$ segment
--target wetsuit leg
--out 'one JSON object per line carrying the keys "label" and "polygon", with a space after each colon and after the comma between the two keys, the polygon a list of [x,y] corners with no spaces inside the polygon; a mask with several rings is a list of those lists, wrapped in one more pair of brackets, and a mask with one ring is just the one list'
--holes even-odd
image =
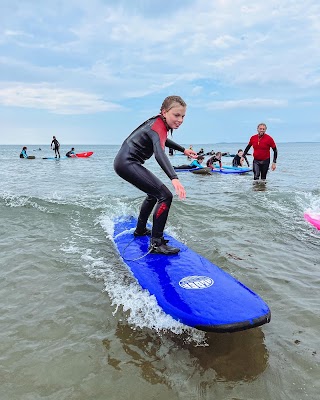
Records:
{"label": "wetsuit leg", "polygon": [[254,180],[258,180],[260,177],[260,161],[256,160],[253,160],[253,166]]}
{"label": "wetsuit leg", "polygon": [[145,230],[148,219],[157,201],[155,197],[148,195],[141,205],[140,212],[138,219],[137,228],[135,229],[139,232],[144,232]]}
{"label": "wetsuit leg", "polygon": [[118,154],[114,163],[114,169],[118,175],[133,185],[147,194],[148,196],[143,202],[140,213],[140,221],[146,221],[152,210],[154,205],[156,204],[153,217],[152,237],[157,238],[162,238],[164,229],[166,223],[173,196],[170,190],[151,172],[139,163],[134,161],[130,161],[127,159],[123,160],[122,156]]}
{"label": "wetsuit leg", "polygon": [[254,180],[258,180],[260,178],[260,174],[262,180],[265,180],[266,178],[270,163],[270,159],[266,159],[268,160],[254,160],[253,163]]}
{"label": "wetsuit leg", "polygon": [[266,178],[270,163],[270,159],[269,159],[262,161],[260,167],[261,174],[261,178],[262,180],[266,180]]}

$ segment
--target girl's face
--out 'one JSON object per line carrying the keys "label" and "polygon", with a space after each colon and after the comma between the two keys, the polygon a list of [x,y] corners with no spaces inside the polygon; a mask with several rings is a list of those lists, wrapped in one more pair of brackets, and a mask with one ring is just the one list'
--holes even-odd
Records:
{"label": "girl's face", "polygon": [[163,109],[162,114],[165,118],[168,125],[171,129],[178,129],[179,127],[183,122],[186,112],[186,107],[180,105],[180,104],[176,103],[176,104],[172,106],[168,111],[164,110]]}

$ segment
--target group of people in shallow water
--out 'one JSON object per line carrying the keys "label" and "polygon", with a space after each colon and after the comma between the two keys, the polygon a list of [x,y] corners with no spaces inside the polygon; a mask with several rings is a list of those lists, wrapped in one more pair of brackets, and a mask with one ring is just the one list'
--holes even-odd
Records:
{"label": "group of people in shallow water", "polygon": [[[205,168],[202,164],[205,158],[203,148],[197,153],[197,157],[189,164],[181,165],[173,168],[177,169],[186,169],[201,168]],[[215,153],[213,150],[205,155],[212,155],[206,162],[206,167],[213,169],[217,168],[216,162],[221,170],[222,168],[222,162],[221,158],[224,154],[219,151]],[[232,167],[242,167],[245,160],[248,167],[250,166],[249,162],[242,149],[239,149],[237,153],[234,157],[232,161]],[[192,146],[189,147],[192,148]]]}
{"label": "group of people in shallow water", "polygon": [[[142,164],[153,155],[160,166],[170,180],[175,191],[181,200],[186,199],[186,192],[165,152],[165,146],[174,151],[180,151],[185,155],[199,162],[199,155],[192,149],[187,149],[168,138],[168,134],[179,128],[184,121],[187,105],[181,97],[173,95],[165,98],[161,106],[159,114],[148,119],[135,129],[124,141],[114,161],[114,170],[122,178],[146,194],[146,197],[141,205],[136,228],[133,234],[135,237],[146,236],[151,236],[149,249],[149,253],[168,255],[174,255],[179,253],[180,249],[169,245],[164,236],[164,231],[173,197],[172,193],[160,179]],[[272,147],[274,154],[271,170],[276,170],[277,150],[276,145],[272,137],[266,134],[266,125],[262,123],[257,126],[258,134],[251,137],[247,146],[241,155],[242,150],[237,153],[241,161],[245,157],[252,145],[254,150],[253,157],[253,165],[254,179],[266,179],[267,172],[270,164],[270,151]],[[147,228],[148,219],[153,211],[153,222],[151,230]],[[211,156],[213,164],[213,159],[218,159],[217,154]],[[234,161],[238,162],[238,158]]]}
{"label": "group of people in shallow water", "polygon": [[[60,158],[60,144],[56,137],[57,136],[53,136],[50,147],[55,153],[55,158]],[[20,158],[36,158],[33,156],[28,156],[27,153],[27,148],[28,147],[24,146],[23,147],[20,154]],[[75,149],[73,146],[66,154],[67,157],[73,157],[75,154]],[[39,150],[41,150],[40,147]]]}

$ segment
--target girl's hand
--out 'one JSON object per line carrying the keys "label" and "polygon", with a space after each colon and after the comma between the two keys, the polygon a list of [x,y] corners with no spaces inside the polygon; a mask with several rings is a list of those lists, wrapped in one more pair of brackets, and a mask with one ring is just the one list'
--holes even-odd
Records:
{"label": "girl's hand", "polygon": [[180,182],[179,179],[172,179],[172,181],[171,181],[175,189],[176,194],[178,195],[180,200],[184,200],[186,198],[186,194],[185,190],[183,186]]}
{"label": "girl's hand", "polygon": [[189,157],[193,158],[197,158],[197,153],[194,151],[190,149],[185,149],[184,154]]}

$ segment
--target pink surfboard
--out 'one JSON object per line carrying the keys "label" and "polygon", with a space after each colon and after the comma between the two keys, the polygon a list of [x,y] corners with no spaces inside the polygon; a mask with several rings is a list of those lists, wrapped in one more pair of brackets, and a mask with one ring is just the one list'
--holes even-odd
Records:
{"label": "pink surfboard", "polygon": [[320,230],[320,213],[316,213],[309,211],[304,213],[304,217],[305,219],[319,230]]}

